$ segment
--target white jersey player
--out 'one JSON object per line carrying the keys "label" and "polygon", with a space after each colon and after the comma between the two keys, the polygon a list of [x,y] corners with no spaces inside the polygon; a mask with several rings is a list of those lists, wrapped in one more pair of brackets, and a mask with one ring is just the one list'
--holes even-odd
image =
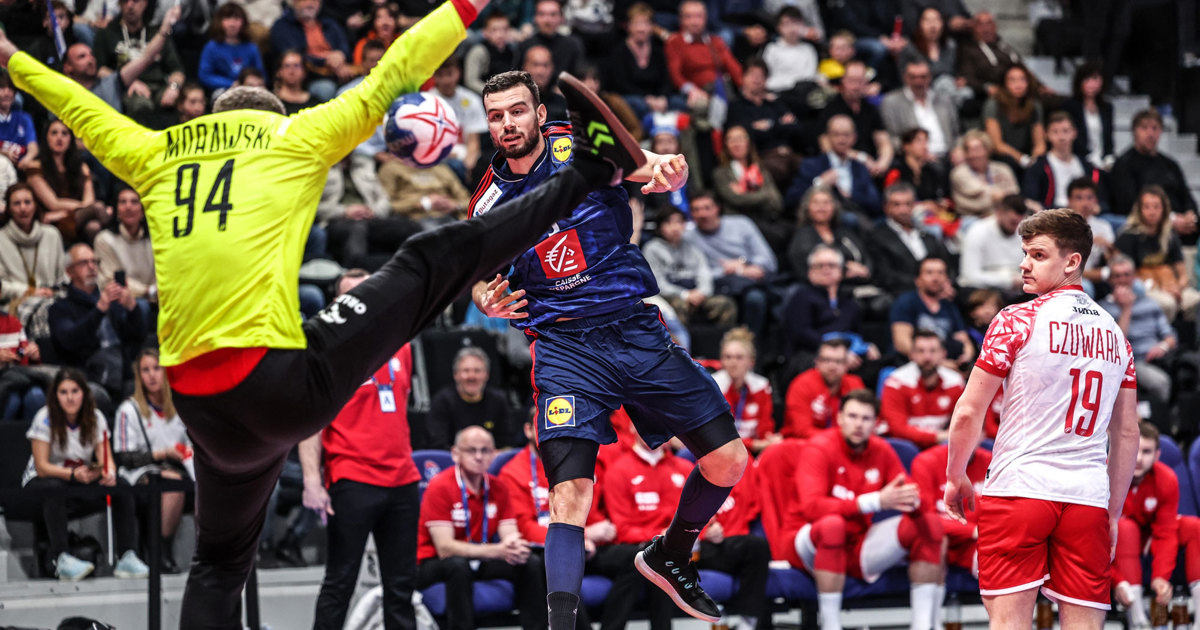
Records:
{"label": "white jersey player", "polygon": [[963,498],[973,501],[972,485],[966,474],[966,465],[980,435],[985,413],[1000,385],[1004,386],[1002,419],[979,506],[978,533],[980,588],[993,628],[1028,628],[1038,589],[1058,602],[1063,628],[1100,628],[1109,605],[1108,569],[1116,534],[1116,524],[1131,480],[1138,444],[1135,371],[1131,348],[1116,322],[1079,287],[1083,262],[1091,251],[1091,232],[1084,218],[1068,210],[1047,210],[1024,220],[1018,229],[1026,252],[1020,267],[1025,291],[1039,295],[1035,300],[1005,308],[991,324],[964,393],[952,419],[945,501],[949,514],[961,518]]}

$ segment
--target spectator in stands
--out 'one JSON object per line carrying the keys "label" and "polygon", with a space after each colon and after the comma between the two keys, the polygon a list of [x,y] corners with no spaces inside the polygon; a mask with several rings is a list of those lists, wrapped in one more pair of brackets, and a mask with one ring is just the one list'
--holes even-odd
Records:
{"label": "spectator in stands", "polygon": [[91,248],[85,244],[77,244],[70,248],[66,273],[70,280],[64,296],[55,300],[48,310],[49,327],[56,354],[64,365],[86,369],[92,381],[104,387],[113,398],[120,394],[126,374],[130,374],[128,350],[136,349],[147,336],[147,325],[129,289],[113,281],[97,287],[98,263]]}
{"label": "spectator in stands", "polygon": [[795,208],[810,187],[820,184],[835,192],[846,210],[871,218],[877,217],[881,213],[879,192],[866,165],[858,159],[853,149],[856,139],[854,122],[850,117],[838,115],[828,119],[825,135],[829,142],[829,151],[819,155],[807,158],[801,163],[799,171],[785,195],[785,204]]}
{"label": "spectator in stands", "polygon": [[416,588],[423,589],[440,582],[446,583],[446,626],[452,630],[468,630],[476,627],[473,584],[476,580],[508,579],[515,585],[522,629],[546,628],[545,578],[541,566],[529,563],[530,545],[518,532],[508,484],[487,472],[496,454],[491,433],[479,426],[468,426],[457,433],[452,450],[455,466],[440,473],[431,480],[423,495],[418,533],[418,560]]}
{"label": "spectator in stands", "polygon": [[960,141],[964,162],[954,167],[950,174],[950,190],[958,214],[969,217],[988,217],[1003,198],[1020,192],[1018,181],[1012,170],[1007,164],[991,159],[994,144],[987,134],[978,130],[970,130],[965,133]]}
{"label": "spectator in stands", "polygon": [[[322,0],[291,0],[291,5],[270,28],[270,45],[273,50],[282,55],[289,51],[296,51],[300,53],[301,70],[306,70],[314,77],[308,87],[317,103],[333,99],[338,85],[348,81],[356,75],[343,27],[330,17],[320,15]],[[281,56],[279,64],[282,68],[288,59]]]}
{"label": "spectator in stands", "polygon": [[[664,114],[651,114],[649,119],[652,124],[648,131],[650,139],[650,151],[662,154],[670,154],[685,153],[683,138],[685,134],[690,135],[690,140],[694,142],[696,136],[692,130],[687,128],[690,124],[690,115],[672,111]],[[699,194],[703,190],[702,177],[691,174],[686,186],[676,191],[649,194],[641,197],[648,217],[655,219],[669,209],[677,209],[690,213],[690,201],[692,196]]]}
{"label": "spectator in stands", "polygon": [[673,87],[685,95],[695,123],[709,123],[708,112],[710,97],[722,91],[726,100],[733,96],[733,90],[742,85],[742,66],[733,56],[722,38],[712,36],[706,32],[707,18],[706,3],[702,0],[683,0],[678,6],[680,32],[673,34],[666,42],[664,50]]}
{"label": "spectator in stands", "polygon": [[822,244],[835,248],[841,255],[845,263],[841,273],[842,278],[853,285],[870,281],[872,276],[872,259],[857,228],[848,224],[843,219],[840,205],[832,191],[823,185],[811,187],[800,202],[797,216],[798,226],[787,251],[792,273],[798,278],[808,278],[808,259],[815,247]]}
{"label": "spectator in stands", "polygon": [[255,87],[267,87],[266,78],[264,74],[255,68],[250,67],[248,68],[243,68],[234,84],[234,87],[240,86]]}
{"label": "spectator in stands", "polygon": [[[173,108],[186,79],[183,66],[172,40],[165,37],[160,54],[152,58],[137,80],[129,83],[123,101],[123,113],[139,121],[153,120],[159,112]],[[142,55],[154,33],[163,31],[163,25],[151,30],[143,19],[149,0],[120,0],[120,16],[95,34],[93,52],[102,73],[117,72],[131,61]],[[164,22],[174,23],[172,19],[164,18]]]}
{"label": "spectator in stands", "polygon": [[944,261],[949,260],[949,254],[941,241],[925,231],[915,222],[913,214],[916,202],[915,189],[909,184],[898,182],[885,189],[883,194],[885,221],[872,226],[868,239],[873,265],[873,279],[876,285],[884,288],[896,295],[911,289],[920,271],[920,262],[929,257],[934,257]]}
{"label": "spectator in stands", "polygon": [[802,372],[789,384],[786,395],[786,410],[784,423],[781,432],[784,438],[809,438],[832,425],[845,397],[851,392],[865,387],[860,377],[846,372],[849,359],[849,343],[840,337],[822,341],[817,350],[814,367]]}
{"label": "spectator in stands", "polygon": [[[131,485],[147,483],[151,474],[158,474],[167,479],[193,479],[192,445],[185,426],[175,410],[165,372],[159,362],[159,352],[154,349],[144,349],[138,354],[135,364],[134,393],[118,407],[115,417],[113,448],[121,477]],[[167,492],[162,494],[160,532],[145,535],[162,535],[162,567],[165,572],[177,574],[180,570],[172,553],[174,537],[184,509],[185,497],[183,492]]]}
{"label": "spectator in stands", "polygon": [[95,236],[95,252],[99,267],[98,272],[99,282],[104,285],[112,281],[118,272],[124,272],[125,285],[135,299],[157,302],[157,286],[153,258],[153,253],[145,218],[144,209],[138,192],[125,186],[117,195],[116,222]]}
{"label": "spectator in stands", "polygon": [[969,338],[963,317],[957,306],[947,297],[952,291],[945,261],[939,258],[928,257],[921,261],[914,291],[900,295],[893,304],[890,317],[893,347],[898,353],[912,360],[913,339],[916,329],[930,330],[938,334],[945,344],[948,357],[961,367],[974,357],[974,347]]}
{"label": "spectator in stands", "polygon": [[1084,280],[1094,284],[1108,279],[1104,264],[1105,258],[1112,258],[1115,236],[1111,223],[1099,217],[1100,209],[1098,198],[1098,185],[1090,179],[1085,177],[1072,180],[1068,186],[1068,202],[1067,207],[1086,218],[1093,234],[1093,246],[1090,254],[1084,265]]}
{"label": "spectator in stands", "polygon": [[378,172],[379,183],[387,197],[392,213],[416,222],[426,229],[465,218],[466,208],[471,195],[463,185],[461,180],[449,166],[443,163],[429,168],[418,168],[397,160],[388,160],[382,164]]}
{"label": "spectator in stands", "polygon": [[61,234],[54,226],[45,224],[38,219],[39,208],[32,189],[26,183],[18,183],[9,187],[5,194],[6,213],[9,219],[0,230],[0,299],[12,308],[14,300],[25,298],[48,300],[54,298],[54,290],[63,282],[66,264]]}
{"label": "spectator in stands", "polygon": [[96,199],[90,168],[84,163],[73,132],[60,120],[51,120],[39,142],[37,159],[27,162],[24,169],[29,184],[45,211],[40,220],[55,225],[68,243],[79,241],[90,242],[109,218],[109,210],[104,203]]}
{"label": "spectator in stands", "polygon": [[913,59],[902,65],[903,87],[886,94],[880,107],[882,118],[894,144],[898,145],[897,139],[904,131],[916,127],[924,129],[929,133],[928,148],[930,153],[940,160],[946,157],[957,140],[959,124],[956,106],[948,99],[931,89],[932,75],[929,64],[923,60]]}
{"label": "spectator in stands", "polygon": [[516,46],[509,41],[511,26],[508,16],[501,11],[493,11],[484,18],[482,32],[482,39],[468,49],[464,62],[464,85],[476,93],[482,93],[484,83],[488,77],[517,68]]}
{"label": "spectator in stands", "polygon": [[38,139],[31,116],[20,109],[14,109],[16,93],[10,77],[5,73],[0,75],[0,151],[15,166],[23,168],[38,157]]}
{"label": "spectator in stands", "polygon": [[816,80],[819,57],[815,45],[804,37],[809,30],[802,13],[796,6],[788,5],[780,9],[776,17],[776,27],[779,37],[765,46],[763,53],[763,59],[766,65],[768,78],[766,88],[773,92],[783,92],[794,89],[801,82],[810,82]]}
{"label": "spectator in stands", "polygon": [[3,419],[30,422],[34,416],[46,403],[45,390],[47,378],[33,366],[41,362],[40,349],[36,343],[26,337],[25,330],[19,319],[5,311],[0,311],[0,406],[3,410]]}
{"label": "spectator in stands", "polygon": [[964,45],[958,56],[959,60],[956,74],[964,79],[966,83],[975,93],[975,98],[981,101],[992,96],[1004,79],[1004,73],[1006,69],[1021,62],[1021,57],[1017,50],[999,38],[995,18],[990,11],[980,11],[973,18],[973,39]]}
{"label": "spectator in stands", "polygon": [[550,82],[556,81],[559,73],[565,71],[572,73],[577,73],[580,65],[586,58],[583,42],[574,34],[563,34],[561,30],[564,24],[562,0],[535,0],[533,22],[535,31],[518,46],[518,58],[523,58],[530,49],[536,46],[543,46],[549,50],[554,61],[554,70]]}
{"label": "spectator in stands", "polygon": [[937,166],[937,162],[928,149],[928,132],[920,128],[912,128],[900,134],[901,152],[884,176],[884,184],[885,188],[899,182],[909,183],[914,189],[917,202],[916,208],[922,216],[938,211],[943,207],[949,194],[949,184],[944,172]]}
{"label": "spectator in stands", "polygon": [[1155,184],[1142,189],[1124,226],[1116,237],[1115,248],[1133,260],[1139,277],[1147,283],[1147,294],[1158,303],[1169,321],[1173,321],[1179,312],[1191,318],[1193,309],[1200,300],[1200,293],[1189,286],[1182,254],[1182,247],[1171,220],[1173,207],[1168,192]]}
{"label": "spectator in stands", "polygon": [[[848,30],[843,29],[835,32],[829,37],[829,57],[822,59],[818,66],[818,71],[825,82],[836,81],[841,78],[850,62],[856,59],[856,36]],[[875,78],[875,68],[869,68],[867,74],[868,82]],[[874,83],[870,86],[877,89],[879,85]],[[879,94],[875,90],[872,96]]]}
{"label": "spectator in stands", "polygon": [[[837,417],[838,425],[816,435],[807,445],[794,473],[798,491],[794,503],[788,507],[784,533],[795,541],[788,558],[795,567],[803,567],[814,576],[818,593],[818,608],[823,630],[841,630],[840,611],[846,575],[871,580],[907,557],[913,629],[929,629],[935,626],[944,593],[945,560],[942,556],[944,533],[939,516],[920,510],[919,487],[908,477],[898,456],[884,439],[874,435],[877,416],[877,401],[872,393],[862,389],[848,393]],[[872,514],[884,510],[897,510],[903,514],[872,522]]]}
{"label": "spectator in stands", "polygon": [[370,12],[371,18],[369,31],[355,44],[352,57],[353,65],[363,68],[364,47],[368,41],[378,41],[383,45],[385,50],[400,35],[399,22],[399,15],[394,6],[387,4],[374,5]]}
{"label": "spectator in stands", "polygon": [[975,347],[980,347],[991,322],[1005,305],[1001,292],[989,289],[976,289],[969,294],[965,307],[967,320],[967,329],[968,335]]}
{"label": "spectator in stands", "polygon": [[199,80],[208,91],[224,90],[230,88],[244,67],[253,67],[261,72],[265,72],[258,46],[250,40],[248,22],[245,10],[237,1],[229,0],[217,8],[213,17],[210,38],[201,51],[198,72]]}
{"label": "spectator in stands", "polygon": [[671,89],[671,79],[662,41],[654,35],[653,11],[646,3],[639,2],[632,5],[627,12],[626,36],[622,45],[615,47],[603,65],[605,72],[602,82],[606,90],[620,95],[634,112],[640,121],[652,112],[661,113],[669,109],[684,110],[687,103]]}
{"label": "spectator in stands", "polygon": [[[965,523],[957,521],[946,514],[943,498],[947,481],[948,445],[942,444],[924,450],[913,459],[911,476],[920,489],[921,509],[938,515],[947,541],[946,564],[969,570],[974,577],[978,578],[977,536],[977,510],[967,508],[964,513]],[[977,446],[968,463],[967,475],[976,488],[975,501],[971,506],[977,505],[992,457],[991,451]]]}
{"label": "spectator in stands", "polygon": [[[1069,207],[1069,183],[1078,178],[1085,178],[1096,183],[1098,192],[1106,179],[1098,168],[1083,157],[1074,153],[1076,132],[1074,124],[1068,112],[1058,111],[1049,117],[1046,127],[1046,134],[1051,150],[1037,159],[1025,173],[1022,194],[1048,208]],[[1101,208],[1107,207],[1107,195],[1101,195]]]}
{"label": "spectator in stands", "polygon": [[[945,27],[944,15],[935,7],[926,7],[919,11],[916,22],[912,22],[912,41],[899,53],[898,64],[903,68],[909,60],[925,61],[932,75],[931,89],[957,101],[960,87],[965,87],[965,81],[955,76],[957,64],[957,45]],[[961,100],[970,95],[969,87]]]}
{"label": "spectator in stands", "polygon": [[208,105],[204,88],[200,84],[190,82],[181,87],[181,95],[176,104],[177,117],[176,122],[180,124],[188,122],[205,114]]}
{"label": "spectator in stands", "polygon": [[643,252],[653,271],[661,295],[671,306],[682,323],[706,323],[721,326],[731,326],[736,320],[736,306],[732,299],[725,295],[715,295],[712,274],[704,254],[693,242],[684,239],[686,217],[682,210],[671,208],[659,217],[656,237],[646,243]]}
{"label": "spectator in stands", "polygon": [[895,57],[909,42],[896,28],[896,17],[900,13],[898,0],[879,0],[871,3],[840,3],[824,7],[823,17],[828,31],[848,30],[855,36],[855,48],[857,55],[877,70],[882,71],[883,66],[889,55]]}
{"label": "spectator in stands", "polygon": [[[282,53],[279,59],[279,65],[275,74],[273,92],[279,97],[283,104],[287,115],[291,115],[309,107],[314,106],[322,102],[317,96],[304,88],[306,73],[304,59],[304,55],[295,50],[289,50]],[[303,2],[310,2],[313,0],[299,0]]]}
{"label": "spectator in stands", "polygon": [[1149,627],[1151,623],[1144,606],[1143,593],[1143,555],[1147,549],[1151,560],[1150,596],[1164,609],[1169,604],[1174,590],[1171,581],[1175,568],[1179,545],[1179,483],[1176,475],[1169,466],[1159,461],[1160,437],[1158,428],[1143,420],[1139,425],[1139,447],[1132,483],[1127,494],[1119,522],[1111,577],[1115,602],[1125,607],[1130,628]]}
{"label": "spectator in stands", "polygon": [[769,242],[784,242],[791,231],[791,222],[783,220],[783,198],[771,170],[756,150],[749,133],[744,126],[727,126],[722,137],[723,149],[720,157],[721,163],[713,172],[714,189],[723,206],[731,212],[748,216],[752,219]]}
{"label": "spectator in stands", "polygon": [[949,34],[956,38],[968,37],[972,34],[973,17],[964,4],[962,0],[901,0],[900,5],[906,28],[915,29],[919,24],[919,19],[923,11],[932,8],[938,10],[946,23],[945,27]]}
{"label": "spectator in stands", "polygon": [[490,359],[485,352],[472,345],[459,350],[454,359],[453,370],[454,387],[447,386],[435,393],[431,403],[428,425],[430,431],[429,448],[449,448],[452,444],[452,436],[468,426],[481,426],[493,436],[495,442],[503,447],[518,446],[523,442],[518,432],[513,429],[510,409],[503,390],[487,386],[490,374]]}
{"label": "spectator in stands", "polygon": [[461,168],[460,177],[473,172],[481,154],[481,135],[488,131],[486,116],[480,96],[459,84],[462,74],[460,57],[452,54],[435,72],[433,76],[434,87],[430,92],[440,96],[454,112],[459,128],[459,136],[446,164],[457,171]]}
{"label": "spectator in stands", "polygon": [[861,307],[854,297],[853,290],[843,284],[843,267],[848,264],[839,249],[821,242],[812,248],[807,257],[806,265],[807,283],[797,286],[783,306],[783,328],[786,352],[791,358],[789,362],[790,375],[812,366],[814,356],[822,340],[834,336],[852,340],[852,347],[847,356],[848,370],[857,370],[864,359],[873,360],[880,358],[878,349],[861,339]]}
{"label": "spectator in stands", "polygon": [[756,455],[766,448],[781,441],[782,437],[775,429],[773,394],[770,382],[767,378],[753,371],[757,356],[754,335],[746,328],[740,327],[727,331],[721,340],[720,353],[721,369],[712,375],[714,380],[722,391],[730,405],[738,432],[749,450]]}
{"label": "spectator in stands", "polygon": [[173,8],[167,12],[160,26],[141,53],[123,64],[118,71],[99,76],[98,65],[91,47],[83,43],[72,44],[67,49],[62,66],[63,73],[91,91],[119,112],[123,112],[123,98],[127,90],[131,89],[145,70],[154,62],[170,37],[170,32],[178,18],[179,10]]}
{"label": "spectator in stands", "polygon": [[993,214],[970,225],[961,239],[961,250],[959,284],[965,287],[980,288],[992,288],[1011,295],[1021,295],[1022,273],[1019,267],[1024,256],[1022,241],[1016,230],[1021,220],[1029,213],[1025,200],[1019,195],[1009,195],[998,204]]}
{"label": "spectator in stands", "polygon": [[1100,305],[1113,316],[1131,345],[1138,374],[1138,386],[1147,398],[1159,405],[1165,405],[1169,402],[1172,386],[1171,376],[1162,361],[1178,344],[1178,337],[1157,301],[1148,295],[1144,286],[1137,282],[1137,272],[1133,260],[1122,254],[1117,254],[1109,263],[1109,281],[1112,286],[1112,292],[1100,301]]}
{"label": "spectator in stands", "polygon": [[[354,394],[328,427],[301,442],[299,452],[303,474],[303,503],[306,508],[317,510],[327,522],[328,552],[325,575],[317,602],[315,629],[342,628],[355,587],[368,534],[375,538],[381,576],[384,627],[412,627],[416,622],[411,600],[415,581],[420,475],[413,461],[406,402],[412,387],[412,349],[407,343],[356,390]],[[369,274],[363,269],[352,269],[343,274],[335,285],[338,296],[366,280]]]}
{"label": "spectator in stands", "polygon": [[86,39],[82,40],[89,45],[94,38],[90,27],[81,23],[79,32],[76,31],[74,17],[66,5],[57,0],[52,0],[41,6],[42,20],[42,29],[38,38],[23,49],[31,55],[49,67],[57,69],[62,61],[59,57],[56,34],[51,28],[49,13],[46,9],[46,4],[48,4],[55,17],[57,27],[61,35],[64,46],[64,51],[72,45],[81,41],[79,35],[86,34]]}
{"label": "spectator in stands", "polygon": [[[855,151],[866,155],[860,157],[872,175],[877,176],[892,163],[894,148],[877,106],[866,99],[869,82],[868,77],[868,68],[864,62],[852,59],[845,64],[844,73],[836,86],[838,95],[831,98],[821,113],[821,126],[826,126],[830,118],[837,115],[849,116],[854,123],[856,132]],[[822,149],[827,149],[829,140],[825,137],[821,139]]]}
{"label": "spectator in stands", "polygon": [[802,145],[804,132],[795,116],[782,99],[767,90],[768,78],[766,65],[761,58],[754,58],[747,61],[744,66],[739,96],[730,103],[728,115],[728,124],[743,127],[749,132],[754,145],[762,159],[763,166],[771,175],[776,182],[788,182],[793,175],[800,159],[795,148]]}
{"label": "spectator in stands", "polygon": [[1155,185],[1161,187],[1170,201],[1170,206],[1174,211],[1170,218],[1176,233],[1184,235],[1196,232],[1196,203],[1190,191],[1188,182],[1178,163],[1169,156],[1159,151],[1158,145],[1163,129],[1162,116],[1153,108],[1139,111],[1132,120],[1133,145],[1117,159],[1112,169],[1112,213],[1127,215],[1146,186]]}
{"label": "spectator in stands", "polygon": [[765,284],[769,274],[777,272],[777,262],[774,254],[757,228],[749,218],[737,215],[722,216],[721,206],[711,192],[699,192],[691,197],[691,213],[696,229],[688,232],[685,237],[703,252],[714,278],[716,293],[736,297],[740,302],[741,321],[758,335],[765,329],[769,297]]}
{"label": "spectator in stands", "polygon": [[1074,153],[1083,156],[1094,165],[1103,168],[1111,168],[1115,159],[1113,132],[1113,105],[1104,94],[1104,78],[1101,66],[1095,62],[1089,62],[1077,67],[1072,83],[1072,97],[1064,102],[1063,107],[1070,115],[1078,132],[1075,142]]}
{"label": "spectator in stands", "polygon": [[556,63],[549,48],[541,45],[536,45],[525,49],[521,61],[521,69],[530,74],[535,83],[539,88],[539,95],[547,111],[547,121],[562,121],[569,120],[565,99],[558,91],[554,79],[556,75]]}
{"label": "spectator in stands", "polygon": [[[30,440],[33,452],[22,479],[22,485],[32,491],[47,493],[42,498],[42,515],[49,540],[48,557],[55,567],[55,574],[61,581],[79,581],[91,573],[95,566],[70,554],[68,550],[68,515],[104,510],[105,500],[102,492],[66,497],[56,492],[67,487],[96,484],[109,487],[126,484],[116,475],[117,470],[107,438],[108,426],[103,415],[97,409],[84,375],[78,370],[67,368],[58,372],[53,381],[53,395],[35,417],[26,436]],[[112,525],[116,535],[116,550],[121,554],[112,575],[123,578],[145,578],[150,570],[136,555],[136,520],[133,497],[123,492],[112,495],[113,516]]]}
{"label": "spectator in stands", "polygon": [[1023,169],[1027,168],[1046,152],[1043,107],[1033,90],[1035,84],[1031,73],[1023,65],[1015,64],[1004,71],[1003,80],[991,98],[984,103],[982,114],[986,131],[993,144],[993,155],[1001,159],[1006,159]]}
{"label": "spectator in stands", "polygon": [[936,332],[917,329],[912,336],[911,360],[891,373],[885,381],[881,398],[878,433],[885,435],[905,439],[925,449],[948,440],[951,414],[958,399],[963,393],[965,382],[960,372],[945,365],[947,356],[944,344]]}

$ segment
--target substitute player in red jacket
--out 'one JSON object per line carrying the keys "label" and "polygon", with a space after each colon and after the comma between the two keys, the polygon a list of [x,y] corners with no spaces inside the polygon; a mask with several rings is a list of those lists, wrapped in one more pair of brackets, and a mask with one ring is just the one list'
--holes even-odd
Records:
{"label": "substitute player in red jacket", "polygon": [[721,342],[720,357],[722,369],[711,375],[714,381],[723,393],[733,412],[736,428],[746,447],[755,454],[783,439],[775,429],[773,394],[770,382],[767,378],[752,371],[757,358],[753,333],[744,327],[737,327],[726,333]]}
{"label": "substitute player in red jacket", "polygon": [[1131,348],[1117,323],[1086,294],[1080,286],[1083,263],[1092,251],[1092,234],[1084,218],[1068,210],[1046,210],[1025,218],[1018,227],[1025,255],[1021,263],[1023,290],[1039,297],[1004,309],[991,323],[977,361],[952,419],[945,501],[948,514],[963,521],[963,502],[974,503],[974,485],[965,472],[996,391],[1004,384],[1004,405],[990,468],[979,505],[979,546],[980,589],[993,628],[1027,627],[1033,614],[1038,589],[1058,602],[1062,627],[1099,629],[1110,606],[1109,566],[1113,554],[1118,520],[1132,478],[1138,445],[1135,368]]}
{"label": "substitute player in red jacket", "polygon": [[[938,445],[924,451],[913,460],[911,474],[921,491],[921,509],[937,513],[941,517],[948,544],[946,560],[948,565],[958,566],[971,571],[974,576],[978,577],[977,543],[978,531],[976,510],[969,510],[965,515],[965,524],[947,516],[943,498],[947,481],[946,472],[948,453],[948,445]],[[974,484],[977,497],[982,488],[991,460],[991,451],[977,447],[967,468],[967,474]]]}
{"label": "substitute player in red jacket", "polygon": [[1116,554],[1111,567],[1111,577],[1115,599],[1126,608],[1131,628],[1150,626],[1143,599],[1142,557],[1148,543],[1152,562],[1151,594],[1163,606],[1168,605],[1173,589],[1170,580],[1175,568],[1178,550],[1180,525],[1178,520],[1179,488],[1177,476],[1169,467],[1158,461],[1160,453],[1159,430],[1153,425],[1144,421],[1139,424],[1139,449],[1132,483],[1125,501],[1118,527]]}
{"label": "substitute player in red jacket", "polygon": [[[824,431],[809,441],[796,470],[797,501],[790,509],[784,530],[795,542],[788,561],[811,572],[817,584],[822,630],[841,630],[839,616],[846,575],[871,581],[908,557],[913,630],[929,630],[938,626],[944,587],[943,532],[939,517],[919,510],[919,488],[907,478],[901,461],[885,440],[874,435],[877,410],[876,398],[866,389],[849,392],[838,415],[838,427]],[[898,510],[905,514],[873,523],[872,514],[884,510]]]}
{"label": "substitute player in red jacket", "polygon": [[910,440],[923,450],[948,439],[948,428],[952,411],[963,390],[964,380],[959,372],[943,365],[947,356],[942,339],[934,332],[920,328],[913,334],[911,356],[912,360],[891,373],[885,381],[881,402],[879,434]]}
{"label": "substitute player in red jacket", "polygon": [[832,339],[822,342],[818,349],[814,367],[801,373],[789,384],[786,395],[785,421],[781,433],[786,438],[807,438],[833,425],[843,398],[850,392],[866,387],[860,377],[847,373],[848,342],[842,339]]}

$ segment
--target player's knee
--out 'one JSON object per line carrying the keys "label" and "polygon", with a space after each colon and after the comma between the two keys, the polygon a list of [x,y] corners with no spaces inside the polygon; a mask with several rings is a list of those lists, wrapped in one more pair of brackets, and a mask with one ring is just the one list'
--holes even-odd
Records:
{"label": "player's knee", "polygon": [[722,487],[732,487],[741,479],[748,462],[748,453],[740,438],[730,441],[701,458],[698,463],[702,474],[709,482]]}
{"label": "player's knee", "polygon": [[550,512],[552,521],[580,526],[584,526],[591,502],[593,488],[591,479],[577,478],[558,483],[550,492]]}
{"label": "player's knee", "polygon": [[827,514],[813,522],[810,532],[811,539],[816,547],[839,547],[845,545],[846,535],[846,525],[844,517],[836,514]]}
{"label": "player's knee", "polygon": [[1178,519],[1179,525],[1179,540],[1181,545],[1195,544],[1200,541],[1200,518],[1191,516],[1182,516]]}
{"label": "player's knee", "polygon": [[1136,541],[1140,538],[1140,529],[1137,523],[1129,518],[1123,517],[1118,520],[1118,545],[1122,542],[1131,540]]}

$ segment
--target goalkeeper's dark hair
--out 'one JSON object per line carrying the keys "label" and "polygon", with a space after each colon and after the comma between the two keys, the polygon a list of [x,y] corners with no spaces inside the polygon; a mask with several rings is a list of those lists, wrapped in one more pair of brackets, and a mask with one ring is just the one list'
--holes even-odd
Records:
{"label": "goalkeeper's dark hair", "polygon": [[482,92],[484,98],[491,94],[506,91],[518,86],[525,86],[532,95],[534,108],[541,104],[539,88],[529,73],[524,71],[515,70],[501,73],[492,76],[485,82]]}

